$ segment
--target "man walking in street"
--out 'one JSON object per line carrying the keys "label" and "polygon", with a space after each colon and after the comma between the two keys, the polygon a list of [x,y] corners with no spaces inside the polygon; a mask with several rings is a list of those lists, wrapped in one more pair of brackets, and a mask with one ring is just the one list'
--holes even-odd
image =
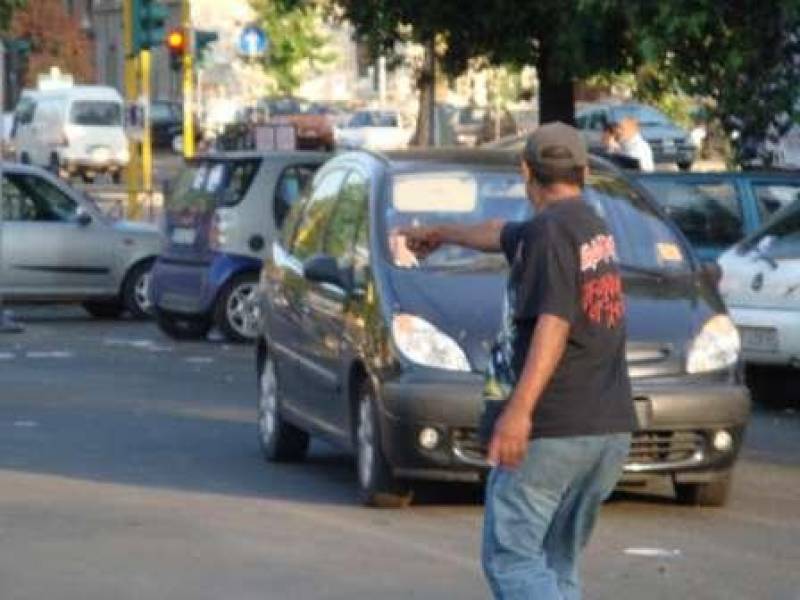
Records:
{"label": "man walking in street", "polygon": [[528,194],[538,215],[523,223],[488,222],[477,225],[446,225],[405,230],[410,250],[423,257],[444,244],[456,244],[485,251],[503,251],[510,263],[506,325],[492,360],[495,374],[508,373],[508,398],[495,424],[488,448],[488,459],[493,466],[487,486],[482,559],[485,573],[495,598],[506,600],[527,599],[580,599],[579,560],[601,505],[615,487],[629,450],[634,415],[625,357],[625,328],[624,305],[613,239],[603,221],[581,197],[588,170],[587,150],[577,130],[559,122],[542,126],[528,138],[521,163]]}

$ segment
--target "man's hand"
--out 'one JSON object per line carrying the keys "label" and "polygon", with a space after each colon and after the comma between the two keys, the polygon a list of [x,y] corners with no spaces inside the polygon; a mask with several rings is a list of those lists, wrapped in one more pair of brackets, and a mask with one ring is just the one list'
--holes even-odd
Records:
{"label": "man's hand", "polygon": [[517,402],[512,398],[496,422],[491,440],[488,449],[487,458],[489,463],[494,466],[499,466],[509,469],[517,469],[522,463],[526,454],[532,427],[532,420],[531,411]]}
{"label": "man's hand", "polygon": [[413,227],[401,228],[395,231],[395,235],[404,237],[406,248],[416,256],[418,260],[423,260],[438,249],[444,242],[443,236],[440,228],[433,226],[428,227]]}

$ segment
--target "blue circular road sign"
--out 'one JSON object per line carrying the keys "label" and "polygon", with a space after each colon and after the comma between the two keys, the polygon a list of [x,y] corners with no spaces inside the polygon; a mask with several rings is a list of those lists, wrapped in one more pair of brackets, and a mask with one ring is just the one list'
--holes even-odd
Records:
{"label": "blue circular road sign", "polygon": [[269,44],[269,40],[265,31],[261,28],[255,25],[249,25],[241,31],[238,42],[238,49],[240,54],[248,58],[257,58],[263,56],[268,52]]}

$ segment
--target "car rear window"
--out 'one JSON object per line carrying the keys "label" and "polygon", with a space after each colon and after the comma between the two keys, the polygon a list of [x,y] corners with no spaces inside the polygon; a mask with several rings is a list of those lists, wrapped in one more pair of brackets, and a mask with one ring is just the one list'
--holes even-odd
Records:
{"label": "car rear window", "polygon": [[738,242],[744,235],[744,219],[742,209],[735,186],[732,182],[720,180],[694,181],[653,178],[645,178],[640,181],[652,194],[693,245],[701,247],[726,248]]}
{"label": "car rear window", "polygon": [[261,159],[254,158],[238,160],[207,160],[193,163],[186,167],[179,177],[172,198],[174,202],[183,204],[204,203],[209,203],[215,206],[233,207],[239,204],[247,193],[257,173],[261,163]]}

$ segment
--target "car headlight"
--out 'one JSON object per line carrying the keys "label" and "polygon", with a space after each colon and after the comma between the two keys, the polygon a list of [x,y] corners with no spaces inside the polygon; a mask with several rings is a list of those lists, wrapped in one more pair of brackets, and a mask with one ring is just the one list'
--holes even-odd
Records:
{"label": "car headlight", "polygon": [[687,362],[687,371],[692,374],[720,370],[735,364],[738,360],[741,346],[740,338],[737,328],[728,316],[720,314],[709,319],[690,345]]}
{"label": "car headlight", "polygon": [[465,354],[457,342],[427,321],[417,316],[401,313],[394,316],[392,322],[392,333],[395,343],[402,354],[412,362],[425,366],[455,371],[470,371],[470,366]]}

